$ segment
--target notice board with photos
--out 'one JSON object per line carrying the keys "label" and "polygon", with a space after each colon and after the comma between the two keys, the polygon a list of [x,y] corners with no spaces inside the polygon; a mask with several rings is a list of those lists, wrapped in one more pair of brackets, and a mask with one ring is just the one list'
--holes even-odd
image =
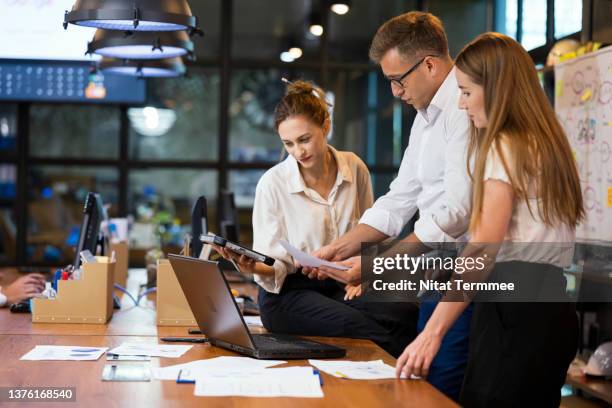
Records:
{"label": "notice board with photos", "polygon": [[562,63],[555,66],[555,111],[568,137],[577,163],[586,211],[586,218],[576,229],[577,241],[585,243],[612,244],[612,46]]}

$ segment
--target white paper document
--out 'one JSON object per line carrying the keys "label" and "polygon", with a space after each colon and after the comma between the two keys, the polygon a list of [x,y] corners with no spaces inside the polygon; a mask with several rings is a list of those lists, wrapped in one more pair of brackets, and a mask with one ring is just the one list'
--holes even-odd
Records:
{"label": "white paper document", "polygon": [[187,382],[194,381],[197,376],[205,374],[211,371],[229,369],[261,369],[277,365],[286,363],[286,361],[276,360],[259,360],[247,357],[222,356],[214,358],[193,361],[186,363],[163,367],[152,367],[152,378],[160,380],[169,380],[176,381],[180,372],[181,376],[181,380]]}
{"label": "white paper document", "polygon": [[319,376],[313,373],[312,367],[289,367],[285,368],[255,369],[236,369],[216,370],[197,377],[194,392],[194,396],[234,396],[257,397],[287,397],[322,398],[323,394],[320,384]]}
{"label": "white paper document", "polygon": [[33,361],[38,360],[65,360],[90,361],[99,359],[108,349],[107,347],[71,346],[62,346],[38,345],[21,357],[21,360],[29,360]]}
{"label": "white paper document", "polygon": [[308,360],[309,364],[326,373],[339,378],[367,380],[384,379],[392,379],[396,378],[395,373],[395,368],[385,363],[381,360],[365,361],[351,361],[341,360],[337,361],[319,360]]}
{"label": "white paper document", "polygon": [[245,323],[250,326],[261,327],[263,327],[263,324],[260,316],[243,316]]}
{"label": "white paper document", "polygon": [[303,266],[316,267],[325,266],[336,269],[341,270],[348,270],[348,267],[339,265],[313,256],[302,251],[296,248],[284,240],[279,240],[279,242],[288,253],[297,261]]}
{"label": "white paper document", "polygon": [[182,356],[186,352],[194,346],[192,345],[172,345],[158,344],[136,343],[123,343],[123,344],[109,351],[108,354],[127,355],[144,355],[154,357],[158,357],[177,358]]}

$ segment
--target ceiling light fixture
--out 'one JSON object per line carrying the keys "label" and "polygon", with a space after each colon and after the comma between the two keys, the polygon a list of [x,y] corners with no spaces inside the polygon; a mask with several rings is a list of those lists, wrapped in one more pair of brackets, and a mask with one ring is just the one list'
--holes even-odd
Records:
{"label": "ceiling light fixture", "polygon": [[188,35],[184,31],[168,32],[136,32],[128,33],[117,31],[97,29],[93,39],[88,45],[86,54],[90,54],[94,53],[105,57],[125,59],[148,59],[171,58],[187,55],[190,59],[194,59],[194,46]]}
{"label": "ceiling light fixture", "polygon": [[124,75],[134,76],[143,78],[147,77],[166,78],[182,76],[186,73],[186,68],[181,58],[176,58],[152,60],[124,60],[109,58],[103,58],[99,63],[99,69],[106,73],[114,73]]}
{"label": "ceiling light fixture", "polygon": [[323,35],[324,29],[321,14],[317,12],[313,12],[310,14],[309,21],[309,32],[314,36],[319,37]]}
{"label": "ceiling light fixture", "polygon": [[331,5],[330,7],[332,11],[336,14],[341,15],[345,15],[350,9],[350,1],[346,0],[344,1],[334,1]]}
{"label": "ceiling light fixture", "polygon": [[288,52],[293,58],[294,59],[299,59],[303,54],[303,52],[301,48],[299,47],[293,47],[289,48]]}
{"label": "ceiling light fixture", "polygon": [[70,24],[103,29],[129,31],[171,31],[188,30],[190,34],[201,31],[197,28],[197,17],[192,15],[188,2],[183,0],[77,0],[70,11],[66,11],[63,24],[65,29]]}

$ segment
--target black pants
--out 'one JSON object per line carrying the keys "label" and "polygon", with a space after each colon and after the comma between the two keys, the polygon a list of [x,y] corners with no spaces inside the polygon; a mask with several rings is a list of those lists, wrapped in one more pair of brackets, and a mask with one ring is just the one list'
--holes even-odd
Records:
{"label": "black pants", "polygon": [[[461,396],[462,406],[470,407],[558,407],[560,403],[560,390],[564,383],[568,367],[576,353],[578,328],[574,303],[528,302],[482,302],[475,304],[471,328],[469,356]],[[529,282],[534,285],[533,274],[541,274],[542,280],[547,286],[556,280],[558,288],[565,288],[565,279],[560,268],[555,267],[513,262],[511,270],[530,275]],[[506,266],[500,263],[495,270],[503,270]]]}
{"label": "black pants", "polygon": [[262,321],[266,329],[272,332],[302,335],[344,337],[367,339],[371,340],[395,357],[399,356],[416,335],[416,326],[418,315],[418,308],[414,303],[404,302],[378,302],[370,300],[368,293],[349,301],[343,301],[345,291],[341,285],[330,279],[322,281],[309,279],[300,273],[288,275],[279,294],[268,293],[260,287],[259,292],[259,303]]}

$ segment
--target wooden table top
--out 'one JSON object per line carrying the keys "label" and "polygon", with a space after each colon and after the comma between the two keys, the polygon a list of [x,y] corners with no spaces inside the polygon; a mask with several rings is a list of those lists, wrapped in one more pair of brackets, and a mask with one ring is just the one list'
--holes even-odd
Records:
{"label": "wooden table top", "polygon": [[[77,403],[53,403],[53,406],[166,407],[180,406],[185,407],[206,405],[223,407],[235,405],[260,407],[291,406],[336,406],[341,407],[368,406],[415,406],[456,407],[457,405],[425,381],[417,380],[386,380],[364,381],[340,379],[324,374],[323,399],[284,398],[198,397],[193,396],[194,384],[178,384],[172,381],[130,382],[101,382],[101,374],[107,362],[104,356],[93,362],[71,361],[20,361],[20,357],[37,345],[61,345],[114,347],[126,342],[158,343],[158,336],[187,336],[187,327],[157,327],[154,296],[148,300],[144,299],[138,307],[124,297],[121,310],[116,310],[111,320],[105,325],[91,324],[69,324],[31,323],[31,314],[13,314],[6,308],[0,309],[0,387],[76,387]],[[369,340],[333,338],[312,338],[319,341],[348,349],[346,359],[358,361],[380,359],[393,366],[396,360]],[[191,350],[178,359],[155,358],[143,363],[152,366],[165,366],[224,355],[238,355],[232,352],[206,344],[195,344]],[[128,287],[138,283],[137,273],[128,280]],[[307,366],[306,360],[296,360],[287,364]],[[24,407],[24,403],[11,404],[0,402],[2,406]],[[136,364],[144,362],[119,362],[116,364]],[[250,329],[254,332],[262,331],[256,328]]]}
{"label": "wooden table top", "polygon": [[[238,406],[269,407],[284,406],[303,407],[333,406],[338,407],[414,406],[457,407],[454,403],[423,380],[383,380],[365,381],[340,379],[322,373],[324,399],[294,398],[194,397],[194,384],[178,384],[172,381],[130,382],[101,382],[101,374],[107,362],[103,356],[97,361],[20,361],[20,357],[37,345],[63,345],[107,347],[115,347],[126,341],[157,343],[156,337],[122,336],[74,336],[62,335],[50,336],[0,335],[0,387],[23,387],[43,386],[48,387],[76,387],[77,406],[186,407],[206,405],[216,407]],[[317,340],[347,348],[347,360],[372,360],[381,359],[390,364],[394,364],[393,358],[368,340],[317,338]],[[115,364],[149,364],[153,367],[173,365],[200,359],[237,354],[206,344],[197,344],[179,359],[152,358],[150,362],[119,362]],[[298,360],[283,366],[306,366],[307,362]],[[55,404],[53,406],[75,407],[75,403]],[[23,403],[6,404],[2,406],[24,407]]]}

